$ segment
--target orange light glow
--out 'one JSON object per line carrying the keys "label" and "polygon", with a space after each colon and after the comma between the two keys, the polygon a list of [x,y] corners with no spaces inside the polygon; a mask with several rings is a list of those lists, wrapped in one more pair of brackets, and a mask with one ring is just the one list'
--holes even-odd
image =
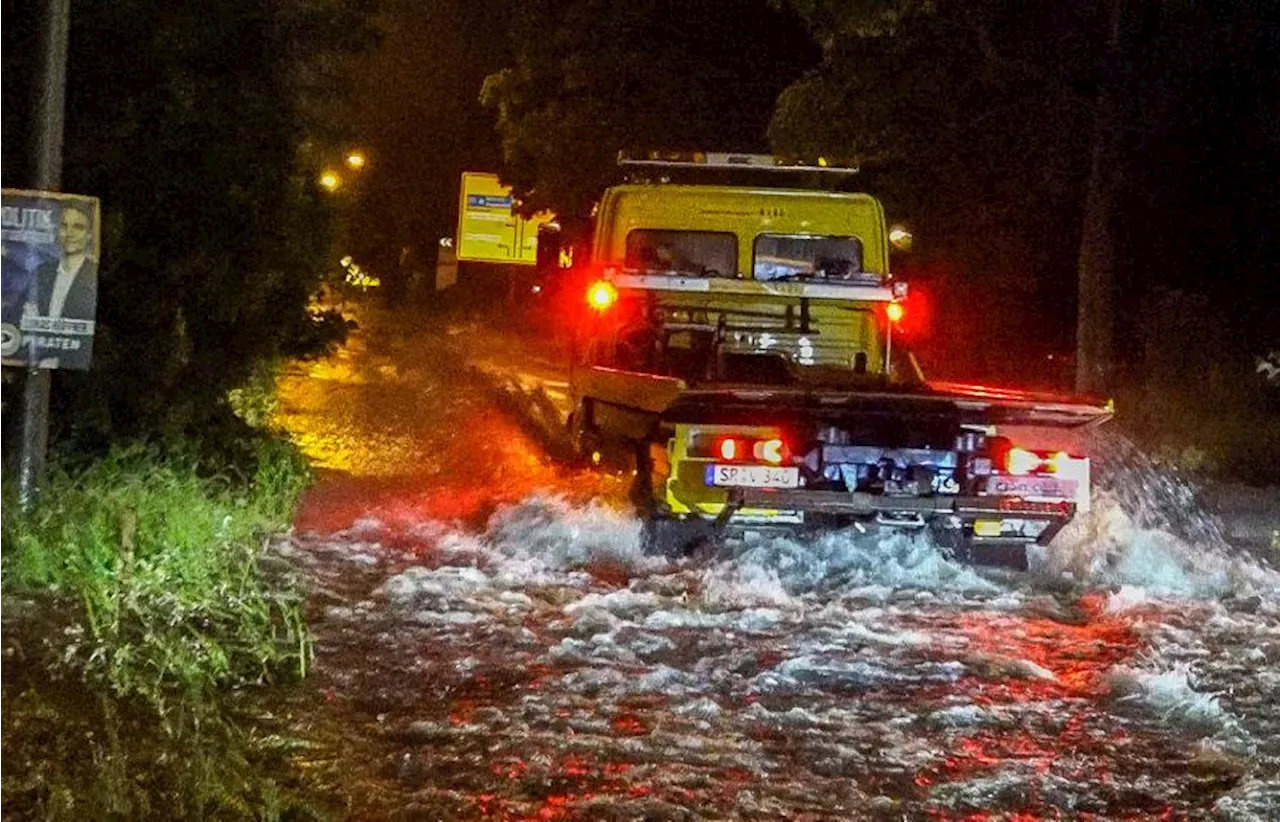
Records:
{"label": "orange light glow", "polygon": [[617,301],[617,289],[610,283],[604,280],[595,282],[589,289],[587,296],[588,303],[596,310],[605,311]]}
{"label": "orange light glow", "polygon": [[1015,475],[1023,475],[1028,474],[1040,467],[1042,459],[1039,455],[1025,449],[1014,447],[1008,451],[1006,461],[1006,472]]}
{"label": "orange light glow", "polygon": [[905,308],[901,303],[895,302],[890,302],[886,307],[886,314],[889,320],[895,324],[900,323],[905,315]]}
{"label": "orange light glow", "polygon": [[1045,467],[1051,473],[1060,473],[1068,465],[1071,458],[1065,451],[1058,451],[1045,461]]}

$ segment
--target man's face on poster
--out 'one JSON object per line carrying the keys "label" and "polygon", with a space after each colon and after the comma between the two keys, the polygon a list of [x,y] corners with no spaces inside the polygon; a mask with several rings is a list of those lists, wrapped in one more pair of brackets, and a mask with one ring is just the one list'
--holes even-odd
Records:
{"label": "man's face on poster", "polygon": [[89,217],[79,210],[72,208],[64,208],[61,213],[60,226],[60,235],[63,252],[66,256],[85,254],[88,248],[91,236],[91,225]]}

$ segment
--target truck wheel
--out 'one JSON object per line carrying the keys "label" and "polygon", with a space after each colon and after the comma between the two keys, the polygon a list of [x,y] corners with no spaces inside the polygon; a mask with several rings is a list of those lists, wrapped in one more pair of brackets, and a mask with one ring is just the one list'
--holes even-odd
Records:
{"label": "truck wheel", "polygon": [[576,463],[585,466],[596,466],[600,464],[603,447],[603,440],[592,418],[592,410],[588,401],[582,401],[569,417],[570,450]]}

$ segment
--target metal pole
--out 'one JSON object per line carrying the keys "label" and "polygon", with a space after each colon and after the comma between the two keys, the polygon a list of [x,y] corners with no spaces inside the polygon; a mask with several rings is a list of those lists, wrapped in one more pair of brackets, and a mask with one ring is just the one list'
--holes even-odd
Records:
{"label": "metal pole", "polygon": [[1114,309],[1115,255],[1110,223],[1119,161],[1117,149],[1119,74],[1121,69],[1122,39],[1125,0],[1112,0],[1109,22],[1106,61],[1108,69],[1099,86],[1096,105],[1090,174],[1087,183],[1078,266],[1078,293],[1076,389],[1084,393],[1104,394],[1113,388],[1114,346]]}
{"label": "metal pole", "polygon": [[[41,8],[40,33],[40,90],[35,119],[34,140],[36,155],[36,170],[32,188],[48,191],[60,191],[62,174],[62,149],[64,125],[66,69],[70,11],[70,0],[45,0]],[[50,375],[48,370],[29,365],[24,385],[23,426],[19,476],[19,504],[27,511],[35,504],[43,476],[47,452]]]}

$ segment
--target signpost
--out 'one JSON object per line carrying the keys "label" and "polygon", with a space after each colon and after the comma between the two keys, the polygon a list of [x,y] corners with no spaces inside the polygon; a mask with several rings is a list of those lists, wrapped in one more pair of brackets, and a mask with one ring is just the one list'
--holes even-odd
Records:
{"label": "signpost", "polygon": [[456,256],[457,261],[486,262],[532,266],[536,264],[538,227],[555,219],[551,212],[541,212],[528,219],[518,216],[514,211],[515,201],[510,188],[501,184],[496,174],[479,172],[463,172],[462,177]]}
{"label": "signpost", "polygon": [[[41,190],[57,190],[61,185],[63,132],[65,101],[65,75],[70,14],[70,0],[44,0],[39,38],[41,62],[39,99],[33,132],[36,161],[34,187]],[[19,472],[19,502],[23,510],[33,508],[43,474],[47,447],[50,370],[29,366],[24,385],[23,408],[23,428]]]}

